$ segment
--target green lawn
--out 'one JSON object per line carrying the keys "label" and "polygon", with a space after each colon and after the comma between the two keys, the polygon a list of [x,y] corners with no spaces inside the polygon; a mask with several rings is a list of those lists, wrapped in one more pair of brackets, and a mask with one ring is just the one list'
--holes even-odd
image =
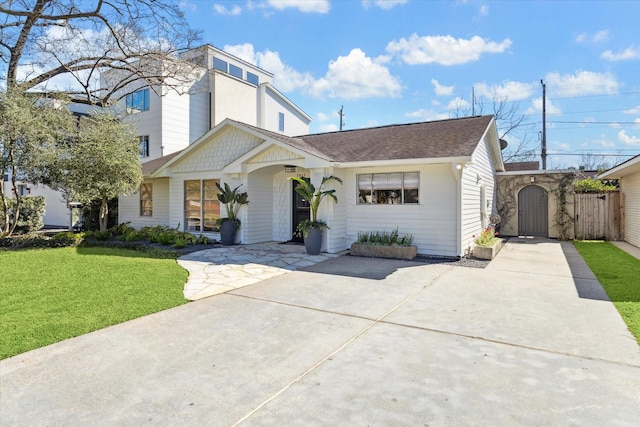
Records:
{"label": "green lawn", "polygon": [[619,249],[610,243],[597,241],[575,241],[574,244],[580,254],[585,260],[600,282],[632,333],[640,345],[640,260]]}
{"label": "green lawn", "polygon": [[94,247],[43,249],[0,251],[0,359],[142,316],[186,303],[182,293],[188,274],[174,259],[162,259],[146,253],[122,249]]}

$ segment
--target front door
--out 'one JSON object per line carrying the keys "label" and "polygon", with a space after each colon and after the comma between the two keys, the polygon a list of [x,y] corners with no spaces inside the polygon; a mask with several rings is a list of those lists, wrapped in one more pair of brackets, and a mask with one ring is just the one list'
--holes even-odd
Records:
{"label": "front door", "polygon": [[292,237],[292,241],[298,242],[302,242],[303,240],[302,236],[296,236],[295,233],[297,227],[300,222],[310,219],[310,207],[309,202],[305,199],[295,190],[300,184],[296,181],[292,181],[293,201],[293,210],[292,215],[293,221],[292,226],[293,226],[292,230],[294,234]]}

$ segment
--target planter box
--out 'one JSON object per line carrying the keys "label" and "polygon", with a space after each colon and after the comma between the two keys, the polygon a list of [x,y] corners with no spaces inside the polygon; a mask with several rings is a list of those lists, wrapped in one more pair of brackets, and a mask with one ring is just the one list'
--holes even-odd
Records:
{"label": "planter box", "polygon": [[351,255],[364,257],[387,258],[394,259],[411,260],[417,256],[417,246],[397,246],[373,245],[357,243],[353,243],[351,247]]}
{"label": "planter box", "polygon": [[473,257],[479,259],[492,260],[498,253],[503,247],[505,242],[504,239],[500,239],[499,241],[492,246],[489,247],[485,246],[474,246],[473,251]]}

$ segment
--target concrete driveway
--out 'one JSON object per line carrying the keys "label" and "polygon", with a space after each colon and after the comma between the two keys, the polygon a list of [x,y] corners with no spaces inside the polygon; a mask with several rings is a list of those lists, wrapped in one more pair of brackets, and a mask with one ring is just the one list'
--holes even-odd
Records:
{"label": "concrete driveway", "polygon": [[515,426],[548,425],[637,426],[640,415],[640,350],[621,319],[571,244],[547,240],[512,240],[486,269],[433,265],[345,256],[225,293],[4,360],[0,362],[0,425],[182,425],[189,426],[264,425],[450,426],[465,425]]}

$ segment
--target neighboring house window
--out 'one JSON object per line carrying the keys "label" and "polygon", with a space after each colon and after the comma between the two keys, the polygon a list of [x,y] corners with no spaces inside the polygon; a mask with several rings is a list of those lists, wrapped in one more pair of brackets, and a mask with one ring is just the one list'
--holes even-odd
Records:
{"label": "neighboring house window", "polygon": [[259,83],[259,77],[256,75],[252,73],[247,71],[247,76],[246,80],[250,83],[251,83],[257,86]]}
{"label": "neighboring house window", "polygon": [[240,79],[242,79],[243,71],[241,68],[236,66],[232,64],[229,64],[229,74],[236,77]]}
{"label": "neighboring house window", "polygon": [[228,63],[218,58],[214,57],[213,60],[213,68],[221,71],[228,72]]}
{"label": "neighboring house window", "polygon": [[126,95],[126,104],[127,108],[134,109],[140,111],[149,111],[149,89],[147,88],[145,89],[139,90],[131,94]]}
{"label": "neighboring house window", "polygon": [[184,222],[186,231],[194,232],[217,231],[217,220],[220,216],[220,204],[217,198],[218,191],[216,185],[219,180],[186,180],[184,183],[184,207],[185,215]]}
{"label": "neighboring house window", "polygon": [[140,216],[152,216],[153,206],[152,200],[153,200],[153,183],[142,183],[140,187]]}
{"label": "neighboring house window", "polygon": [[149,157],[149,136],[140,136],[139,139],[139,147],[140,157],[145,158],[145,157]]}
{"label": "neighboring house window", "polygon": [[284,125],[284,120],[285,118],[284,113],[279,113],[279,130],[280,132],[284,132],[285,124]]}
{"label": "neighboring house window", "polygon": [[358,182],[358,204],[415,204],[419,203],[418,191],[419,185],[419,172],[399,172],[397,173],[388,173],[360,174],[357,176]]}

